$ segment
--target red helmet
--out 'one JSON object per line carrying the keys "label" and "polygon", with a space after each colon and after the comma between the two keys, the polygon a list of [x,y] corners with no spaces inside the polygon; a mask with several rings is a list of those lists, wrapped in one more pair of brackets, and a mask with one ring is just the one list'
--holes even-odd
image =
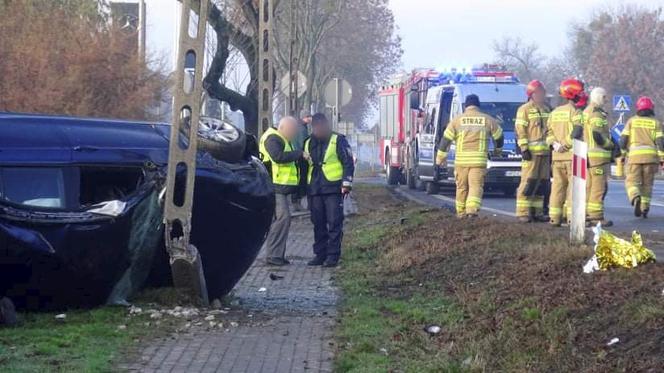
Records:
{"label": "red helmet", "polygon": [[583,91],[584,93],[584,83],[577,79],[567,79],[562,82],[560,86],[560,96],[566,99],[571,100],[576,100]]}
{"label": "red helmet", "polygon": [[544,85],[541,81],[537,80],[532,80],[527,86],[527,96],[530,98],[537,89],[545,89]]}
{"label": "red helmet", "polygon": [[636,104],[636,109],[637,111],[648,110],[654,110],[654,104],[651,98],[646,96],[641,96],[638,100]]}
{"label": "red helmet", "polygon": [[581,109],[585,108],[588,104],[589,97],[585,91],[583,91],[577,96],[577,100],[575,103],[575,107]]}

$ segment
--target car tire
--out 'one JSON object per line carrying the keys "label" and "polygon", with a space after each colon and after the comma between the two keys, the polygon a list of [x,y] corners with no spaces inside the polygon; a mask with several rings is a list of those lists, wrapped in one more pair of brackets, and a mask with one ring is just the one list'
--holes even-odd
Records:
{"label": "car tire", "polygon": [[235,163],[240,161],[246,157],[247,138],[244,132],[231,124],[212,118],[201,118],[198,134],[198,150],[207,152],[216,159],[222,161],[230,163]]}
{"label": "car tire", "polygon": [[440,190],[440,188],[438,184],[431,182],[427,182],[426,185],[425,190],[427,194],[431,195],[438,194]]}
{"label": "car tire", "polygon": [[412,171],[414,170],[408,169],[406,172],[406,179],[408,188],[412,190],[416,188],[416,180],[417,178],[415,172]]}
{"label": "car tire", "polygon": [[387,181],[388,185],[398,185],[401,178],[401,173],[399,168],[397,167],[388,166],[387,169]]}

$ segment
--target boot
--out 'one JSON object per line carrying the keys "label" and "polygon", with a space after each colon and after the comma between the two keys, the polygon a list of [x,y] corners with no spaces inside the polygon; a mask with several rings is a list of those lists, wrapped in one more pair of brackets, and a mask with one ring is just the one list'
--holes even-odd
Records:
{"label": "boot", "polygon": [[647,208],[642,210],[642,216],[645,220],[646,219],[648,218],[649,208]]}
{"label": "boot", "polygon": [[548,216],[544,215],[538,215],[533,218],[534,223],[535,222],[539,222],[542,223],[549,222],[550,220]]}
{"label": "boot", "polygon": [[328,256],[325,260],[323,264],[323,267],[328,268],[332,268],[337,267],[337,266],[339,262],[339,258],[335,256]]}
{"label": "boot", "polygon": [[641,206],[641,198],[639,195],[632,200],[632,204],[634,207],[634,215],[637,217],[641,217],[642,213]]}
{"label": "boot", "polygon": [[603,228],[609,227],[613,226],[613,222],[611,220],[601,219],[592,219],[587,221],[586,226],[590,228],[595,227],[599,222]]}
{"label": "boot", "polygon": [[307,263],[309,267],[310,266],[322,266],[324,263],[326,258],[325,257],[317,256],[311,260]]}

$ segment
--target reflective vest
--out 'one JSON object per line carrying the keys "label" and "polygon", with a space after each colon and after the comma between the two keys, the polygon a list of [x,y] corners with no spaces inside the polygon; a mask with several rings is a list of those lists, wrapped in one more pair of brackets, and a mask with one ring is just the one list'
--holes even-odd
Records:
{"label": "reflective vest", "polygon": [[548,121],[550,110],[546,105],[540,106],[532,101],[528,101],[518,109],[515,121],[515,128],[518,139],[518,145],[522,151],[529,150],[532,154],[539,155],[550,155],[549,146],[546,142],[547,121]]}
{"label": "reflective vest", "polygon": [[262,136],[259,143],[259,151],[263,161],[266,166],[271,165],[272,180],[275,185],[294,186],[299,185],[299,173],[295,162],[281,163],[274,162],[271,158],[265,146],[265,142],[269,136],[274,135],[278,136],[284,143],[284,152],[289,152],[294,151],[289,141],[273,128],[269,128]]}
{"label": "reflective vest", "polygon": [[556,108],[550,113],[547,125],[548,129],[547,144],[551,145],[556,141],[565,147],[565,152],[553,152],[552,157],[553,161],[571,161],[573,157],[572,146],[573,142],[571,136],[575,126],[583,126],[583,112],[575,107],[572,103],[567,103]]}
{"label": "reflective vest", "polygon": [[[444,136],[447,140],[456,144],[455,160],[454,161],[455,166],[468,167],[487,167],[489,139],[492,138],[494,143],[503,136],[503,130],[494,118],[480,111],[478,107],[474,106],[468,106],[464,113],[452,120],[447,126],[444,132]],[[446,158],[448,153],[439,148],[437,155]]]}
{"label": "reflective vest", "polygon": [[664,157],[664,153],[659,150],[657,146],[657,141],[664,136],[660,122],[656,119],[652,117],[642,117],[637,115],[629,119],[623,130],[622,136],[629,136],[628,161],[633,164],[642,164],[657,163]]}
{"label": "reflective vest", "polygon": [[[340,160],[337,153],[337,142],[338,134],[332,134],[327,147],[321,167],[325,179],[330,182],[336,182],[342,180],[343,174],[343,165]],[[311,184],[312,180],[313,168],[314,164],[310,158],[309,162],[307,183]],[[310,154],[310,138],[305,141],[305,148]]]}
{"label": "reflective vest", "polygon": [[[585,109],[583,118],[584,122],[584,139],[588,145],[588,160],[591,167],[599,166],[611,162],[613,144],[611,140],[611,136],[607,118],[607,113],[602,109],[591,104]],[[600,133],[604,139],[604,145],[601,146],[596,143],[592,132]]]}

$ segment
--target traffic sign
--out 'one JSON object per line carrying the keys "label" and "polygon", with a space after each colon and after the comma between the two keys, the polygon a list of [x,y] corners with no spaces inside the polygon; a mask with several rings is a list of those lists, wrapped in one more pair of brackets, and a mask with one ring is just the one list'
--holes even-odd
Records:
{"label": "traffic sign", "polygon": [[[306,92],[307,88],[307,78],[302,72],[298,71],[297,74],[297,89],[298,97],[300,97]],[[290,90],[291,78],[289,74],[285,74],[280,81],[279,88],[282,93],[286,96],[289,96]]]}
{"label": "traffic sign", "polygon": [[326,85],[324,89],[324,97],[327,104],[331,106],[339,106],[337,109],[346,105],[351,101],[352,95],[352,88],[350,84],[345,80],[336,78],[329,81]]}
{"label": "traffic sign", "polygon": [[629,95],[614,95],[613,100],[613,111],[618,112],[628,112],[632,110],[630,108],[632,104],[631,96]]}

